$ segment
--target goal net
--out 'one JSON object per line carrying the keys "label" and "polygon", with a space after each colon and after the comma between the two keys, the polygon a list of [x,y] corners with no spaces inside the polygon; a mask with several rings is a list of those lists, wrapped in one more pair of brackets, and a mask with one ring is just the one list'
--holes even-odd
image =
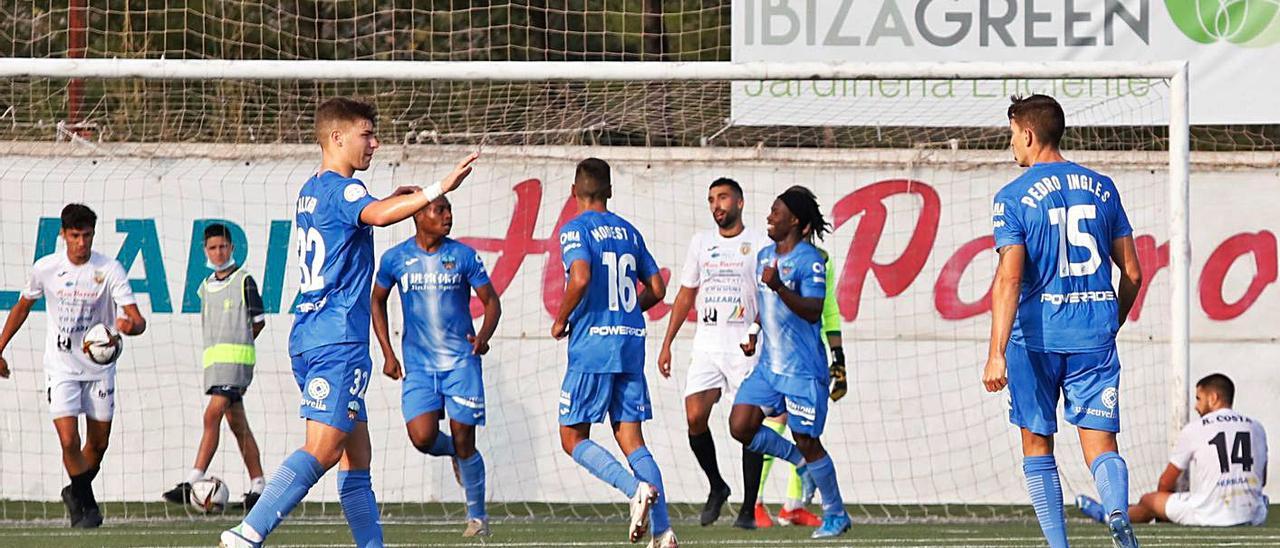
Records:
{"label": "goal net", "polygon": [[[377,196],[404,184],[430,184],[470,150],[484,151],[473,175],[454,196],[454,237],[480,250],[502,300],[504,314],[484,365],[488,421],[476,437],[487,464],[490,513],[503,518],[618,518],[626,508],[612,490],[580,469],[560,448],[555,410],[566,348],[547,335],[564,286],[555,229],[576,214],[569,193],[575,162],[596,155],[614,166],[613,208],[642,230],[661,267],[679,272],[691,235],[715,227],[705,204],[708,183],[724,175],[739,180],[746,192],[745,223],[759,229],[774,197],[792,184],[812,188],[836,230],[820,244],[833,255],[851,393],[831,406],[823,442],[835,460],[846,500],[862,519],[1001,518],[1004,505],[1025,505],[1018,432],[1007,422],[1006,393],[986,394],[979,381],[986,354],[992,273],[991,198],[1020,172],[1008,152],[1007,96],[1047,91],[1065,99],[1067,156],[1115,178],[1136,233],[1147,284],[1121,335],[1120,451],[1129,462],[1134,497],[1163,469],[1170,438],[1185,411],[1185,352],[1178,352],[1187,286],[1177,275],[1184,217],[1176,196],[1185,191],[1186,131],[1175,71],[1166,67],[983,67],[951,65],[829,67],[807,79],[765,64],[526,65],[517,76],[508,65],[453,65],[446,76],[413,80],[404,71],[436,69],[414,65],[359,79],[270,78],[234,62],[215,65],[207,78],[177,73],[192,65],[154,60],[157,78],[125,65],[67,63],[67,73],[19,76],[0,86],[7,111],[0,132],[0,305],[12,307],[36,257],[59,252],[57,212],[68,202],[85,202],[99,214],[95,250],[123,261],[150,327],[143,336],[128,339],[119,364],[113,437],[95,488],[110,517],[154,518],[190,515],[187,508],[160,504],[160,494],[184,478],[194,459],[206,399],[201,389],[198,283],[208,274],[199,236],[209,221],[231,225],[238,260],[259,282],[268,316],[245,406],[268,473],[304,440],[286,344],[298,281],[292,222],[298,189],[319,164],[310,121],[317,102],[334,95],[363,96],[378,105],[381,148],[363,179]],[[0,519],[62,518],[59,490],[67,481],[48,413],[42,370],[45,312],[37,311],[4,353],[13,370],[0,413]],[[449,461],[418,454],[406,438],[397,383],[378,375],[367,393],[375,491],[388,517],[463,516]],[[648,312],[648,376],[655,416],[644,432],[674,503],[701,503],[708,488],[686,440],[682,396],[695,322],[688,322],[675,343],[674,376],[663,380],[652,367],[670,314],[665,303]],[[1095,491],[1072,430],[1063,422],[1057,452],[1067,495]],[[226,428],[209,473],[228,481],[235,500],[249,485],[234,439]],[[722,472],[740,492],[739,445],[727,435],[727,399],[711,417]],[[297,515],[333,513],[338,495],[333,480],[321,480]],[[377,253],[413,234],[411,222],[375,232]],[[766,485],[765,502],[780,503],[786,482],[776,470]],[[66,124],[67,90],[81,94],[80,118]],[[392,298],[392,328],[399,339],[399,307]],[[676,505],[677,515],[692,516],[694,505]],[[949,87],[955,96],[939,101],[937,90]]]}

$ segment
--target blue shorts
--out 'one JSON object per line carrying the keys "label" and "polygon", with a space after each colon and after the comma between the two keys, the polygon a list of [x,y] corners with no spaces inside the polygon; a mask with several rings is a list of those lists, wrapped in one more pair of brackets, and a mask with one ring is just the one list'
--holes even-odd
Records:
{"label": "blue shorts", "polygon": [[402,387],[402,411],[406,423],[415,418],[426,413],[437,412],[443,409],[450,419],[473,426],[485,424],[485,408],[482,370],[479,365],[470,365],[447,371],[437,371],[417,370],[406,372]]}
{"label": "blue shorts", "polygon": [[1118,400],[1120,365],[1115,345],[1106,350],[1080,353],[1058,353],[1031,351],[1018,344],[1010,343],[1006,350],[1007,373],[1010,393],[1010,422],[1039,435],[1051,435],[1057,431],[1057,418],[1056,411],[1059,393],[1064,397],[1064,418],[1070,423],[1082,428],[1119,433],[1120,422]]}
{"label": "blue shorts", "polygon": [[292,369],[297,383],[302,393],[300,416],[306,419],[320,422],[350,433],[356,422],[368,422],[364,399],[371,376],[372,366],[367,343],[339,343],[315,348],[291,357]]}
{"label": "blue shorts", "polygon": [[767,416],[777,416],[784,412],[788,414],[787,423],[793,432],[812,437],[819,437],[824,430],[828,409],[829,389],[826,380],[808,377],[778,375],[762,362],[753,369],[740,386],[733,405],[746,404],[760,407]]}
{"label": "blue shorts", "polygon": [[653,418],[646,378],[643,373],[584,373],[567,371],[562,384],[559,402],[559,422],[562,426],[589,423],[603,423],[607,414],[612,422],[641,422]]}

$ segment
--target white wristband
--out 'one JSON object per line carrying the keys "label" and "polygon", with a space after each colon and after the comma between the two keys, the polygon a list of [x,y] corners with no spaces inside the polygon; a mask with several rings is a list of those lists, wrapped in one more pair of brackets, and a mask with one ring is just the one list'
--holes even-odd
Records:
{"label": "white wristband", "polygon": [[761,329],[760,324],[756,323],[752,323],[748,328],[747,333],[749,336],[753,336],[758,335]]}
{"label": "white wristband", "polygon": [[437,182],[421,190],[428,201],[432,201],[443,194],[440,182]]}

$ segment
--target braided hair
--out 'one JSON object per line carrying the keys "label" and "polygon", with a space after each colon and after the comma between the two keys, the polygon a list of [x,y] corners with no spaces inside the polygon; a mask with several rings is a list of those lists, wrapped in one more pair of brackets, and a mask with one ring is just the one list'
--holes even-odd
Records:
{"label": "braided hair", "polygon": [[815,236],[819,239],[823,238],[825,234],[830,231],[830,224],[824,219],[815,194],[805,186],[796,185],[789,188],[777,197],[783,202],[799,222],[802,236],[806,239],[810,239]]}

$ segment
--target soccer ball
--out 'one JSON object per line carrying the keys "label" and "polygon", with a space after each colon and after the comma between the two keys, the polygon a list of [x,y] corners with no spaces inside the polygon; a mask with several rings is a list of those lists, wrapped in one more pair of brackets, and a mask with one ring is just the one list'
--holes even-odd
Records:
{"label": "soccer ball", "polygon": [[90,328],[83,337],[82,349],[86,356],[95,363],[104,366],[114,363],[119,357],[122,351],[122,342],[121,337],[115,329],[99,322]]}
{"label": "soccer ball", "polygon": [[224,510],[229,499],[229,491],[224,482],[216,477],[211,476],[192,483],[188,502],[192,508],[201,513],[216,513]]}

